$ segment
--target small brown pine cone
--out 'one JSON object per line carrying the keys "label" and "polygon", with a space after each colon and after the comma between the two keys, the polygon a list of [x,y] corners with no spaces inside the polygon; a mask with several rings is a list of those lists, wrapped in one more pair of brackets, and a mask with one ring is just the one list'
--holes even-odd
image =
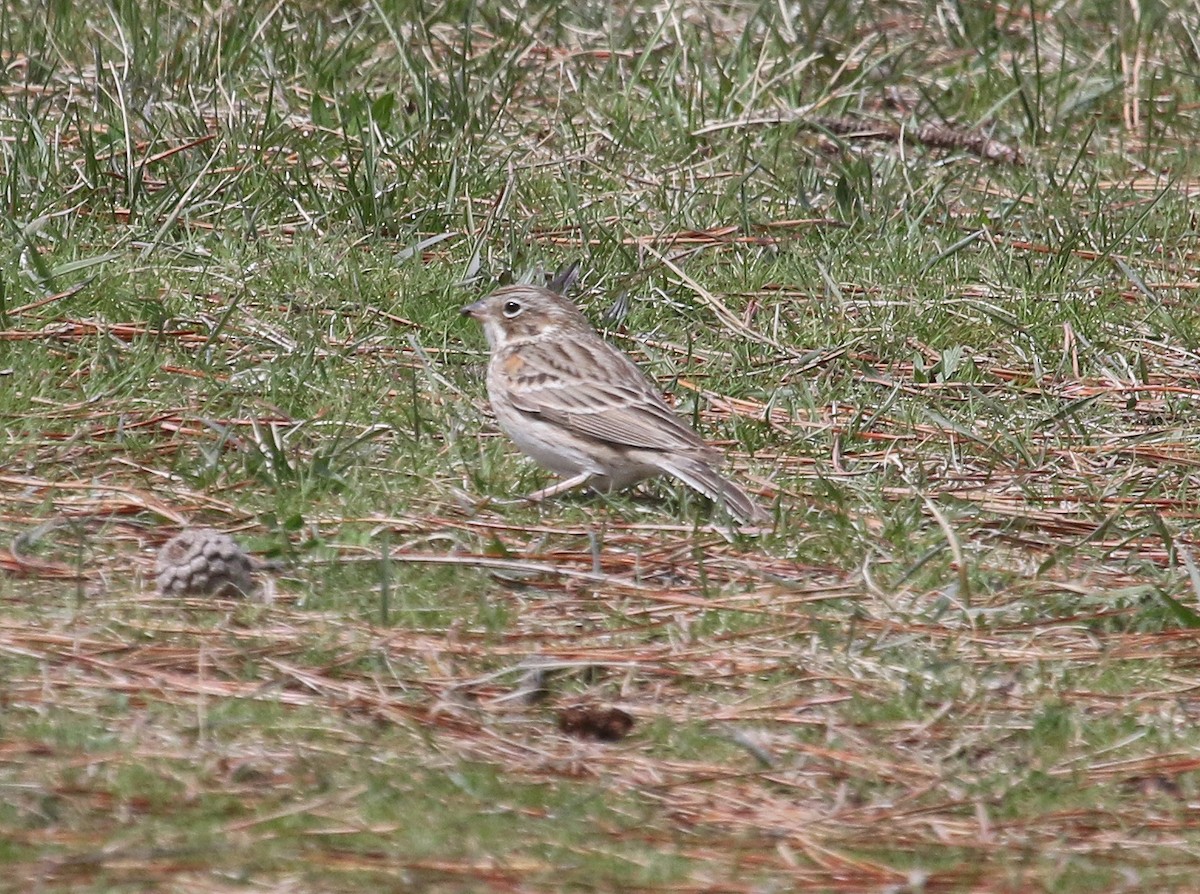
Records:
{"label": "small brown pine cone", "polygon": [[254,566],[252,560],[229,535],[213,529],[203,528],[186,529],[163,545],[157,556],[156,569],[157,589],[160,595],[197,595],[230,596],[249,595],[253,588],[251,573]]}

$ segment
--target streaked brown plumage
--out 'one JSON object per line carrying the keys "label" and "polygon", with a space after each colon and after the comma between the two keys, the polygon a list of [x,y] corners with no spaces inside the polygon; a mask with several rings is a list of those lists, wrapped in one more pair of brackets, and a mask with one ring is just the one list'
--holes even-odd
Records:
{"label": "streaked brown plumage", "polygon": [[487,375],[489,397],[499,425],[524,453],[567,480],[534,496],[536,500],[586,483],[598,490],[621,489],[643,479],[666,473],[724,506],[739,523],[766,520],[765,512],[742,490],[712,469],[722,458],[665,404],[655,386],[627,356],[602,339],[572,302],[545,288],[520,285],[505,287],[462,309],[481,323],[491,351]]}

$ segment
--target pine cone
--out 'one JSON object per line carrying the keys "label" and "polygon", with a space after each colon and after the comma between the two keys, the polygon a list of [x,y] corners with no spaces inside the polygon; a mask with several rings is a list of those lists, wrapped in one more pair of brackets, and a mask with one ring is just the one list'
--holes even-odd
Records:
{"label": "pine cone", "polygon": [[156,569],[157,588],[160,595],[197,595],[230,596],[249,595],[253,588],[251,573],[254,567],[252,560],[228,534],[209,528],[186,529],[163,545],[157,556]]}

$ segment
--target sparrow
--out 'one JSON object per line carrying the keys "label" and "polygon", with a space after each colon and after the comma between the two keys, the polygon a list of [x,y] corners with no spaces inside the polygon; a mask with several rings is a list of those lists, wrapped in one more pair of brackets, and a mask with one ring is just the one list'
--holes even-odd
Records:
{"label": "sparrow", "polygon": [[564,481],[530,495],[529,499],[539,501],[585,484],[598,491],[620,490],[642,480],[663,475],[672,477],[724,507],[737,523],[763,522],[769,517],[742,489],[713,470],[722,458],[720,452],[707,444],[665,403],[658,389],[628,356],[604,340],[572,302],[547,288],[512,284],[462,308],[462,313],[481,323],[490,351],[487,373],[487,391],[498,425],[519,449],[543,467],[564,477]]}

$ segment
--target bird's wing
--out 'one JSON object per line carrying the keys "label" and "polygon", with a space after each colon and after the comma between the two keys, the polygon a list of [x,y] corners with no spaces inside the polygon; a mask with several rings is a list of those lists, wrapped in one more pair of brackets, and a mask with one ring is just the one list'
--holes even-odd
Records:
{"label": "bird's wing", "polygon": [[524,344],[504,360],[512,401],[518,409],[560,424],[573,432],[619,446],[658,450],[709,454],[713,452],[686,423],[664,403],[654,385],[629,358],[598,337],[585,340],[570,338]]}

